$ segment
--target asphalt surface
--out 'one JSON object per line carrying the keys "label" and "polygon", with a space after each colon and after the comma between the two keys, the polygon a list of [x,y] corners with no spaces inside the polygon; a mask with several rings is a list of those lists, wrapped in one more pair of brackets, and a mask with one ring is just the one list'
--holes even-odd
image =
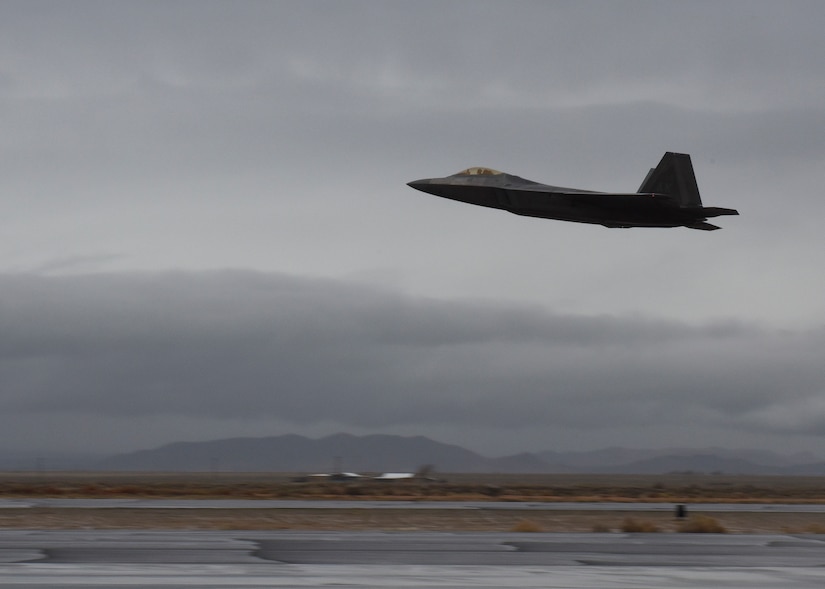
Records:
{"label": "asphalt surface", "polygon": [[261,588],[266,587],[435,587],[444,589],[463,587],[669,588],[726,587],[757,588],[770,587],[819,589],[825,585],[825,535],[593,534],[441,533],[185,531],[0,531],[0,587],[6,589],[76,587],[180,588],[185,587]]}
{"label": "asphalt surface", "polygon": [[[525,511],[674,511],[674,503],[576,502],[511,502],[447,501],[343,501],[331,500],[205,499],[128,499],[28,498],[24,499],[0,499],[0,509],[29,508],[41,507],[50,508],[74,508],[97,509],[113,508],[182,509],[407,509],[452,509],[456,510],[483,509]],[[785,513],[825,513],[825,504],[789,504],[699,503],[694,505],[703,512],[762,512]],[[694,506],[688,503],[689,510]]]}

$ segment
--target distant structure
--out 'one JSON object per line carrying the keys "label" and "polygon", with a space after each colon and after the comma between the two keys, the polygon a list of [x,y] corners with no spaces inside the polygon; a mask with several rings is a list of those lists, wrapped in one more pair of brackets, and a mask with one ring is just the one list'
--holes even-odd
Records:
{"label": "distant structure", "polygon": [[372,478],[375,480],[388,482],[397,481],[412,480],[426,482],[443,482],[443,480],[435,478],[433,475],[435,470],[433,464],[422,465],[416,472],[387,472]]}
{"label": "distant structure", "polygon": [[416,472],[386,472],[376,475],[369,475],[351,472],[344,472],[338,471],[330,473],[320,473],[297,477],[292,481],[297,482],[307,482],[323,480],[338,482],[369,481],[391,482],[406,481],[439,482],[444,482],[444,480],[433,477],[434,467],[428,464],[421,467]]}

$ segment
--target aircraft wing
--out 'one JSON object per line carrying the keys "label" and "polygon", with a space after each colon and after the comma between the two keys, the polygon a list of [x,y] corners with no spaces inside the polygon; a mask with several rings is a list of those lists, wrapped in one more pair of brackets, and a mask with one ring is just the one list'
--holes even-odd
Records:
{"label": "aircraft wing", "polygon": [[605,193],[579,190],[543,185],[538,186],[531,186],[507,188],[508,192],[520,192],[534,194],[545,194],[550,197],[561,198],[573,204],[584,204],[596,207],[620,207],[636,205],[640,203],[649,204],[653,202],[664,204],[674,204],[675,200],[672,196],[663,194],[643,193]]}
{"label": "aircraft wing", "polygon": [[637,202],[641,199],[655,199],[659,201],[676,201],[673,197],[667,194],[655,193],[608,193],[574,189],[534,183],[524,185],[508,186],[505,189],[511,192],[521,192],[568,198],[580,203],[584,202],[592,205],[609,204],[617,204]]}
{"label": "aircraft wing", "polygon": [[576,202],[582,203],[582,202],[598,206],[620,206],[638,203],[641,201],[650,202],[651,200],[666,203],[672,202],[676,199],[668,195],[647,193],[586,193],[569,192],[565,193],[557,193],[553,195],[564,197]]}

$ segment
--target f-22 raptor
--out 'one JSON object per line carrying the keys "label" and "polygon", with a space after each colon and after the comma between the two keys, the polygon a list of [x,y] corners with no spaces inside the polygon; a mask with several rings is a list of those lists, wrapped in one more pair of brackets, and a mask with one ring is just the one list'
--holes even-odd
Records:
{"label": "f-22 raptor", "polygon": [[597,224],[612,228],[647,227],[683,227],[708,231],[720,228],[707,222],[708,218],[726,215],[739,215],[733,208],[703,207],[689,154],[666,152],[657,167],[650,170],[636,193],[605,193],[540,184],[517,176],[482,167],[470,168],[448,177],[424,179],[408,183],[412,188],[449,199],[482,206],[505,210],[519,215],[583,223]]}

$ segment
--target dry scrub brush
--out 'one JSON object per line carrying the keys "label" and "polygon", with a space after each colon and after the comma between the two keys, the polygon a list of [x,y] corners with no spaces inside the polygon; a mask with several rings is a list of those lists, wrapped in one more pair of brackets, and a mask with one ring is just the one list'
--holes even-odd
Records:
{"label": "dry scrub brush", "polygon": [[621,530],[626,533],[653,533],[660,532],[660,530],[656,524],[649,520],[626,517],[622,523]]}
{"label": "dry scrub brush", "polygon": [[679,526],[678,531],[684,533],[727,533],[728,529],[716,519],[710,516],[704,515],[695,515]]}
{"label": "dry scrub brush", "polygon": [[513,525],[510,531],[515,532],[535,533],[539,533],[544,531],[542,527],[536,522],[532,520],[526,519],[521,519]]}

